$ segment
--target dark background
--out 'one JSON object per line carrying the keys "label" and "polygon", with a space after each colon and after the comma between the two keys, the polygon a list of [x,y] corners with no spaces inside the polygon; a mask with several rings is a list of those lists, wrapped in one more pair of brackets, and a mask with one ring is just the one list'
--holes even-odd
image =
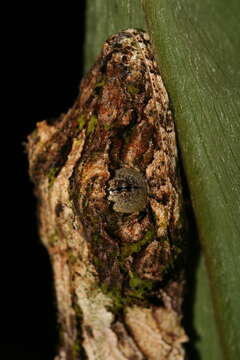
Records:
{"label": "dark background", "polygon": [[[7,114],[1,120],[1,124],[7,127],[1,133],[2,144],[6,150],[2,154],[2,162],[4,158],[4,170],[2,176],[6,182],[6,190],[2,196],[6,205],[4,212],[3,232],[1,242],[1,290],[0,325],[1,333],[0,360],[24,359],[39,360],[53,360],[58,340],[55,302],[52,281],[52,274],[47,252],[40,242],[37,229],[36,202],[33,193],[33,187],[28,176],[28,166],[23,144],[26,140],[27,135],[33,131],[37,122],[47,118],[57,117],[71,107],[78,92],[79,83],[82,75],[82,55],[84,36],[84,0],[76,7],[65,2],[61,5],[59,1],[54,9],[39,2],[32,7],[28,4],[25,9],[22,4],[17,8],[10,9],[8,26],[5,30],[7,46],[7,67],[3,71],[10,89],[7,93],[9,102],[6,106]],[[11,37],[7,38],[10,27],[13,27]]]}

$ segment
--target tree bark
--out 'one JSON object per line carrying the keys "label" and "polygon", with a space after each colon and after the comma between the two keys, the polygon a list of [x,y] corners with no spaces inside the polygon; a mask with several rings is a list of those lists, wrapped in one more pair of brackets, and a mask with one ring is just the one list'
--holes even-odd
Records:
{"label": "tree bark", "polygon": [[184,360],[183,343],[188,340],[181,323],[184,282],[185,237],[184,207],[173,119],[169,104],[168,96],[155,61],[147,34],[136,30],[127,30],[113,36],[104,45],[100,56],[90,72],[82,81],[78,98],[67,114],[52,122],[42,121],[29,137],[28,148],[31,175],[39,202],[39,221],[41,238],[49,253],[53,268],[62,340],[57,360],[87,359],[118,360],[148,359],[153,360]]}

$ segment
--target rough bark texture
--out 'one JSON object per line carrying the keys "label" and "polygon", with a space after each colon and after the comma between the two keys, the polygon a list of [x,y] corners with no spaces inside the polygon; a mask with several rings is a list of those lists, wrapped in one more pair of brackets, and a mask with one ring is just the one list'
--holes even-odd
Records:
{"label": "rough bark texture", "polygon": [[128,30],[112,36],[104,45],[102,52],[93,68],[81,83],[79,96],[69,112],[52,123],[45,121],[37,124],[37,129],[29,137],[28,148],[31,176],[36,186],[36,194],[39,200],[40,236],[48,250],[54,271],[55,283],[62,337],[62,343],[57,359],[122,359],[179,360],[185,358],[182,344],[187,338],[181,324],[181,308],[184,284],[184,230],[182,192],[180,182],[174,125],[167,94],[151,49],[147,34],[133,30]]}

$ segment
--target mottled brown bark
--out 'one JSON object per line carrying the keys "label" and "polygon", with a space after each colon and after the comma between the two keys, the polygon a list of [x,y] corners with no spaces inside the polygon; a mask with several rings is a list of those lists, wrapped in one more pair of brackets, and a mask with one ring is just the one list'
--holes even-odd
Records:
{"label": "mottled brown bark", "polygon": [[126,360],[140,359],[161,360],[179,360],[185,358],[182,344],[187,338],[181,324],[181,309],[184,281],[183,269],[184,261],[184,227],[181,183],[179,174],[174,125],[167,94],[152,54],[148,37],[145,33],[129,30],[112,37],[105,43],[101,54],[93,68],[81,83],[79,96],[70,111],[51,124],[44,121],[38,124],[33,134],[29,136],[28,148],[31,177],[34,181],[39,204],[40,232],[42,240],[48,250],[53,266],[62,338],[62,342],[57,359]]}

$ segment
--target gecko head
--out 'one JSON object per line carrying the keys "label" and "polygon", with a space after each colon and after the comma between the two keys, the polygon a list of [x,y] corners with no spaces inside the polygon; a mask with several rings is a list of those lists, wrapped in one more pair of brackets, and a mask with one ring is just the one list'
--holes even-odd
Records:
{"label": "gecko head", "polygon": [[144,209],[147,203],[147,187],[146,180],[142,174],[138,171],[134,169],[125,167],[119,169],[115,171],[115,176],[109,181],[108,192],[108,200],[113,201],[113,208],[116,212],[127,213],[131,213],[140,211]]}

